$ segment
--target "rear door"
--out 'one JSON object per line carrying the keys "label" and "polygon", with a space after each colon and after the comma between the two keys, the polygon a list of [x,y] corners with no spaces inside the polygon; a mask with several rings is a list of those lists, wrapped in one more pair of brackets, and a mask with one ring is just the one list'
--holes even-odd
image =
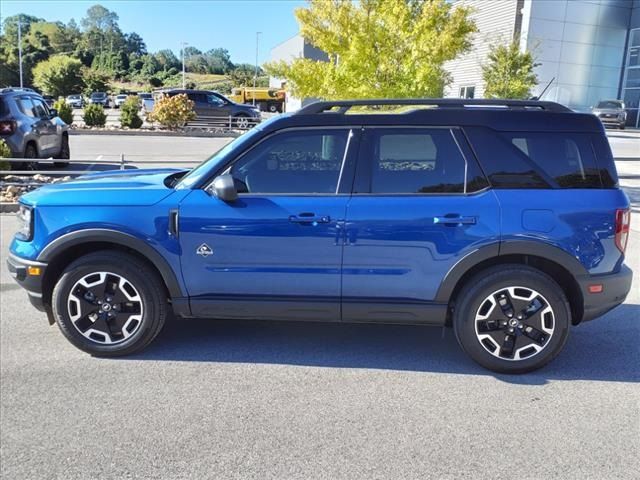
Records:
{"label": "rear door", "polygon": [[353,196],[347,208],[346,236],[343,256],[342,317],[344,321],[367,321],[430,322],[432,318],[441,318],[447,307],[435,301],[438,289],[449,270],[466,255],[482,246],[499,241],[499,205],[486,180],[482,175],[460,130],[448,128],[407,128],[369,127],[364,130],[358,162]]}

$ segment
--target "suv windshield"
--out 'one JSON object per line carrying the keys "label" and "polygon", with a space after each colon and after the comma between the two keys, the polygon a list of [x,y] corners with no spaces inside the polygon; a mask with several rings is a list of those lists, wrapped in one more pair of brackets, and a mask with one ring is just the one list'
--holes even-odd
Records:
{"label": "suv windshield", "polygon": [[93,98],[102,98],[106,97],[106,95],[105,93],[97,92],[99,93],[94,93],[90,96]]}
{"label": "suv windshield", "polygon": [[596,108],[603,109],[619,109],[623,108],[621,102],[615,101],[602,101],[598,103]]}

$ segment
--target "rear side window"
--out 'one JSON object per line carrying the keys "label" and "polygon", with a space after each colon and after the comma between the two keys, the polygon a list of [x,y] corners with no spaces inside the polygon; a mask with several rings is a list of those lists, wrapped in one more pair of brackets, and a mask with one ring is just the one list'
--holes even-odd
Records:
{"label": "rear side window", "polygon": [[5,100],[2,98],[0,98],[0,115],[6,115],[8,112],[8,108],[7,108]]}
{"label": "rear side window", "polygon": [[547,176],[561,188],[596,188],[601,186],[600,176],[597,168],[589,135],[557,133],[525,133],[521,132],[513,133],[506,132],[502,135],[521,153]]}
{"label": "rear side window", "polygon": [[16,100],[19,108],[25,115],[33,118],[37,117],[36,110],[35,112],[35,107],[32,102],[31,98],[27,97],[21,97]]}
{"label": "rear side window", "polygon": [[[370,183],[368,191],[373,194],[418,194],[441,193],[464,193],[468,166],[465,158],[457,145],[451,130],[434,128],[406,129],[371,128],[366,131],[363,143],[362,163],[369,168]],[[359,168],[358,176],[364,174],[363,169]]]}

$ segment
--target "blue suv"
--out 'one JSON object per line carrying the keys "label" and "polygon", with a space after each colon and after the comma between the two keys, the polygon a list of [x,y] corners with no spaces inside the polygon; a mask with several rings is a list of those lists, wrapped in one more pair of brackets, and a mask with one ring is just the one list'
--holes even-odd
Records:
{"label": "blue suv", "polygon": [[616,169],[602,124],[594,115],[577,113],[551,102],[440,99],[318,102],[293,113],[276,117],[239,137],[192,171],[162,169],[97,173],[43,188],[22,196],[20,210],[21,227],[10,247],[9,268],[31,299],[76,347],[97,356],[127,355],[145,348],[160,332],[167,316],[249,319],[395,323],[452,326],[462,348],[478,363],[497,372],[527,372],[542,366],[557,356],[566,342],[570,326],[594,319],[623,302],[631,286],[631,270],[623,264],[629,230],[629,200],[618,184]]}

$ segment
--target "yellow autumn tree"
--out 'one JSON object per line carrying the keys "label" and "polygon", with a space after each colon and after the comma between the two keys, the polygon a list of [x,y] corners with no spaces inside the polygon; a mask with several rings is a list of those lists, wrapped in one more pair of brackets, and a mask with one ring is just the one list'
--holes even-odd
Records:
{"label": "yellow autumn tree", "polygon": [[355,2],[349,0],[310,0],[307,8],[296,9],[295,14],[300,26],[300,33],[307,41],[328,54],[329,62],[298,58],[288,63],[284,61],[267,63],[264,67],[270,75],[287,80],[291,93],[299,97],[317,97],[325,99],[386,97],[390,98],[441,97],[445,86],[451,81],[450,76],[444,68],[444,63],[455,58],[470,47],[470,35],[477,30],[470,17],[470,9],[462,6],[455,7],[445,0],[362,0]]}

